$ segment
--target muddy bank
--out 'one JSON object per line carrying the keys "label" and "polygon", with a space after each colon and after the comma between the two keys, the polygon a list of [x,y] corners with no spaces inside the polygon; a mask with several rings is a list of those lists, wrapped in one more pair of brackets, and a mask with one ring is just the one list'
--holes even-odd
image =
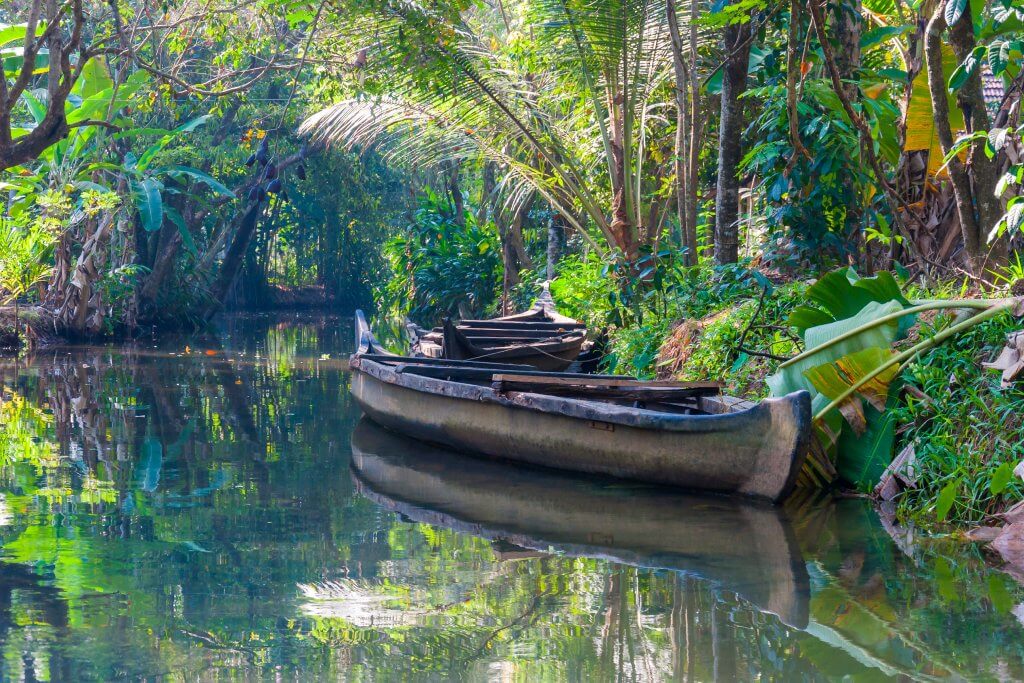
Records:
{"label": "muddy bank", "polygon": [[35,307],[21,307],[17,309],[13,306],[2,306],[0,310],[0,356],[13,355],[25,348],[33,348],[62,340],[53,332],[53,323],[52,316],[48,316],[45,310]]}

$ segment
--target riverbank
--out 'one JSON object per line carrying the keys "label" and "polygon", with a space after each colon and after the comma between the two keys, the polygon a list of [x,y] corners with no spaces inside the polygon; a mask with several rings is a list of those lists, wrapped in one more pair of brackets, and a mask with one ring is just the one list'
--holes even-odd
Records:
{"label": "riverbank", "polygon": [[0,357],[14,355],[26,348],[35,348],[42,345],[61,341],[59,337],[53,333],[52,319],[48,317],[45,311],[33,306],[23,306],[17,308],[13,306],[0,306]]}
{"label": "riverbank", "polygon": [[[885,413],[891,446],[873,456],[882,466],[874,468],[879,476],[894,456],[901,455],[902,470],[887,472],[881,487],[877,476],[856,486],[863,494],[891,502],[896,518],[927,527],[963,530],[1007,523],[1003,516],[1024,498],[1024,482],[1013,472],[1023,457],[1019,447],[1024,411],[1024,395],[1012,385],[1002,386],[1000,374],[984,367],[999,357],[1010,335],[1022,327],[1021,321],[1007,313],[981,324],[908,361],[892,381]],[[652,307],[640,324],[610,331],[610,347],[615,371],[681,381],[724,378],[729,392],[754,401],[769,394],[766,379],[802,349],[802,340],[792,325],[792,311],[808,302],[808,283],[796,280],[775,282],[767,293],[752,282],[742,286],[709,276],[682,292],[683,296],[660,308]],[[906,350],[964,318],[963,310],[920,312],[894,346],[892,353]],[[913,300],[963,298],[963,292],[950,283],[908,288],[906,297]],[[571,312],[593,320],[602,313],[582,306]],[[977,299],[992,298],[1000,293],[973,292]]]}

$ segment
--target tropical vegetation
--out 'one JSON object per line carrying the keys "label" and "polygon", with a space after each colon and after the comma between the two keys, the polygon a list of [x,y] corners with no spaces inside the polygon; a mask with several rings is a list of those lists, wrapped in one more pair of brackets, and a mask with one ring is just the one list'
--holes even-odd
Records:
{"label": "tropical vegetation", "polygon": [[[1013,429],[1014,386],[980,370],[1014,326],[1024,205],[1021,104],[1024,12],[1013,0],[651,1],[598,0],[304,1],[13,0],[0,8],[0,328],[0,339],[89,338],[204,326],[223,309],[324,306],[339,312],[373,306],[381,316],[435,324],[444,316],[483,316],[527,305],[545,279],[562,307],[608,337],[607,369],[644,376],[721,377],[738,393],[754,397],[806,388],[815,396],[817,445],[800,481],[807,486],[848,485],[869,492],[884,476],[895,454],[914,448],[920,476],[899,496],[905,515],[976,522],[1019,499],[1011,436],[979,442],[979,461],[949,452],[966,412],[998,436]],[[961,383],[939,387],[936,367],[964,372]]]}

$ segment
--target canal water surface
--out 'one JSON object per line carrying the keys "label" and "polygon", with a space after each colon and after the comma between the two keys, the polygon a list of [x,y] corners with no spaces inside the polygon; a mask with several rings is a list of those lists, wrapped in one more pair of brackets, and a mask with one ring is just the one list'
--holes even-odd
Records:
{"label": "canal water surface", "polygon": [[64,680],[161,679],[610,681],[1024,679],[1024,590],[1010,575],[988,567],[979,549],[893,527],[861,500],[823,501],[802,497],[782,509],[513,467],[433,449],[364,423],[350,396],[345,359],[351,347],[349,319],[251,317],[226,319],[215,333],[130,345],[49,349],[0,366],[0,680]]}

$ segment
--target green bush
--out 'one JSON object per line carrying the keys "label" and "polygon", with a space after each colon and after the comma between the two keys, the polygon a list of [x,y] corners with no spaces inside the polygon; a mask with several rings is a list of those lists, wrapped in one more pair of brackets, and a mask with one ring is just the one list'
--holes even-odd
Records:
{"label": "green bush", "polygon": [[[902,375],[911,389],[896,411],[897,424],[903,425],[900,448],[908,444],[915,445],[918,487],[906,491],[897,501],[901,518],[922,521],[977,522],[1024,497],[1024,484],[1012,474],[1012,468],[1024,458],[1024,445],[1020,438],[1024,417],[1024,391],[1018,386],[1001,389],[999,373],[983,371],[979,362],[993,360],[1005,344],[1007,334],[1021,325],[1010,316],[1006,315],[984,323],[933,350],[905,368]],[[931,335],[949,323],[949,317],[939,317],[934,322],[922,324],[921,336]]]}
{"label": "green bush", "polygon": [[393,273],[376,292],[375,298],[384,313],[394,317],[408,316],[421,325],[434,325],[446,316],[467,317],[483,317],[494,312],[501,279],[501,258],[496,229],[491,222],[478,226],[474,214],[467,208],[464,215],[464,225],[460,226],[453,219],[443,200],[429,190],[423,194],[413,223],[403,232],[390,238],[384,245],[384,253]]}
{"label": "green bush", "polygon": [[785,328],[785,318],[791,308],[799,302],[804,285],[797,282],[776,288],[747,264],[719,267],[704,265],[691,268],[680,267],[673,255],[662,255],[644,288],[637,287],[624,295],[616,286],[616,278],[609,277],[610,267],[595,256],[569,256],[560,263],[558,279],[552,284],[552,293],[563,312],[586,322],[592,330],[608,329],[611,349],[606,362],[606,370],[650,378],[656,374],[659,349],[678,323],[688,320],[706,321],[684,369],[684,379],[730,379],[729,388],[750,395],[763,395],[764,390],[759,381],[774,361],[738,351],[739,340],[755,312],[763,288],[767,286],[763,309],[743,345],[750,349],[768,349],[776,355],[788,355],[797,351]]}

